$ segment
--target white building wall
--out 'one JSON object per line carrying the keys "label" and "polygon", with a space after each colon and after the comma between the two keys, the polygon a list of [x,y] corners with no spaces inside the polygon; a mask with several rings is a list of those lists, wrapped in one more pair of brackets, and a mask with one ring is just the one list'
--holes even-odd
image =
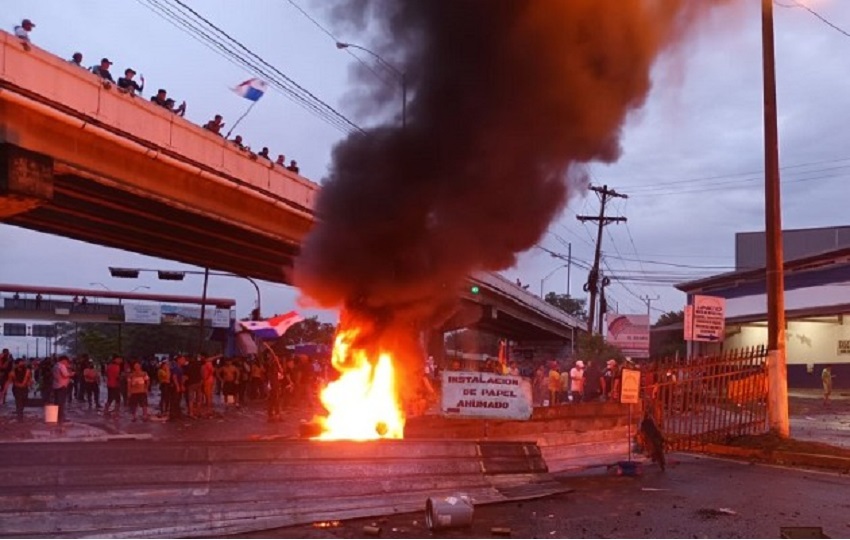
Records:
{"label": "white building wall", "polygon": [[[836,317],[822,319],[824,322],[796,321],[789,321],[786,329],[787,363],[791,365],[827,364],[850,364],[850,354],[838,354],[838,342],[844,340],[850,341],[850,320],[838,321]],[[724,350],[730,350],[767,344],[767,328],[765,323],[754,323],[756,324],[742,326],[740,331],[728,337],[724,343]]]}

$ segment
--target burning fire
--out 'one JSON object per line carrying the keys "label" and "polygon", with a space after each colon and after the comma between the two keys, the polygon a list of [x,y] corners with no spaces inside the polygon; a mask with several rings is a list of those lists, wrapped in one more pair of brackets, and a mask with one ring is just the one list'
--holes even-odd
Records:
{"label": "burning fire", "polygon": [[403,438],[404,416],[398,397],[396,375],[391,354],[383,351],[378,354],[377,362],[373,364],[369,356],[369,351],[353,346],[361,330],[357,328],[340,329],[336,337],[332,355],[332,364],[341,374],[338,380],[330,383],[321,393],[321,400],[328,412],[327,417],[317,419],[324,431],[316,438],[322,440],[348,439],[353,440],[368,440],[382,438]]}

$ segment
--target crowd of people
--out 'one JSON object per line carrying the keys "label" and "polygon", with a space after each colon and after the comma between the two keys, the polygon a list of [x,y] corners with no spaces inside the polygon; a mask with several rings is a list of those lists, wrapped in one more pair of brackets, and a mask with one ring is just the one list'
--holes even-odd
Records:
{"label": "crowd of people", "polygon": [[[91,66],[88,71],[100,78],[104,87],[108,89],[115,85],[119,91],[130,96],[142,95],[145,87],[145,77],[139,73],[138,82],[135,78],[137,74],[136,70],[129,67],[124,70],[124,76],[115,80],[111,72],[112,62],[108,57],[103,57],[98,64]],[[254,153],[249,146],[245,145],[241,135],[237,135],[232,139],[227,140],[240,150],[247,153],[252,159],[262,159],[267,161],[270,167],[278,166],[296,174],[300,174],[300,169],[296,160],[291,160],[287,166],[285,154],[279,154],[273,162],[268,147],[264,147],[258,152]],[[178,106],[173,98],[168,97],[166,89],[159,88],[156,93],[150,97],[150,102],[167,110],[181,117],[185,116],[187,106],[185,100]],[[20,25],[14,27],[13,33],[20,41],[25,50],[30,50],[31,44],[30,32],[35,28],[35,24],[29,19],[23,19]],[[201,127],[223,137],[230,136],[221,134],[225,123],[222,115],[217,114]],[[82,52],[74,52],[68,62],[85,70],[84,59]]]}
{"label": "crowd of people", "polygon": [[72,358],[66,355],[40,359],[15,359],[5,348],[0,356],[0,386],[4,405],[10,390],[15,403],[17,420],[24,421],[24,408],[29,405],[54,404],[58,406],[58,422],[63,423],[67,418],[67,407],[73,406],[101,413],[108,418],[117,419],[126,413],[134,421],[148,421],[152,415],[169,420],[207,418],[250,404],[264,402],[269,422],[281,421],[285,410],[299,406],[315,407],[318,403],[318,391],[332,375],[328,362],[302,355],[287,355],[282,359],[269,348],[260,356],[213,357],[194,357],[178,355],[162,360],[151,358],[125,360],[121,355],[115,355],[107,362],[97,362],[85,354]]}

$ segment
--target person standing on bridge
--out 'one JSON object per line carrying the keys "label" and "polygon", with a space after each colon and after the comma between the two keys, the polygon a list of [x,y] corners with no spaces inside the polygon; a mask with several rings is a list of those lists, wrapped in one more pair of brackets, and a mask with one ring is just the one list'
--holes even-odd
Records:
{"label": "person standing on bridge", "polygon": [[83,60],[83,55],[79,52],[75,52],[70,60],[68,60],[68,63],[74,65],[78,67],[83,68],[82,64]]}
{"label": "person standing on bridge", "polygon": [[30,19],[23,19],[20,25],[14,27],[14,35],[21,41],[23,48],[27,51],[29,51],[31,47],[30,46],[31,41],[29,35],[29,33],[35,26]]}
{"label": "person standing on bridge", "polygon": [[110,67],[113,63],[107,58],[105,57],[101,59],[100,64],[92,67],[91,72],[102,79],[105,87],[109,87],[109,83],[115,83],[114,79],[110,72]]}
{"label": "person standing on bridge", "polygon": [[143,75],[140,76],[141,85],[133,79],[137,72],[131,68],[126,68],[124,77],[118,78],[117,87],[132,96],[136,95],[136,93],[141,94],[143,92],[145,80]]}
{"label": "person standing on bridge", "polygon": [[223,118],[221,114],[216,114],[213,119],[207,122],[203,127],[203,128],[216,134],[221,135],[221,130],[224,126]]}

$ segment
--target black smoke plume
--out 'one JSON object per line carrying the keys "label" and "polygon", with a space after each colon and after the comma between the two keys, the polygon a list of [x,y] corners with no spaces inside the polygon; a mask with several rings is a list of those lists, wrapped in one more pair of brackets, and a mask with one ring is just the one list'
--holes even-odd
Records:
{"label": "black smoke plume", "polygon": [[[427,323],[445,315],[470,271],[503,269],[514,265],[517,254],[534,246],[583,180],[582,165],[592,161],[613,162],[620,154],[619,137],[628,113],[643,104],[650,88],[650,68],[660,53],[680,36],[707,2],[690,0],[354,0],[335,7],[333,16],[348,29],[361,28],[361,44],[376,51],[405,74],[410,91],[406,128],[394,123],[349,136],[334,148],[332,165],[317,202],[318,223],[307,238],[295,267],[295,284],[322,306],[340,307],[366,314],[383,325],[396,321]],[[373,90],[361,104],[368,112],[400,110],[400,96],[366,70],[357,80]]]}

